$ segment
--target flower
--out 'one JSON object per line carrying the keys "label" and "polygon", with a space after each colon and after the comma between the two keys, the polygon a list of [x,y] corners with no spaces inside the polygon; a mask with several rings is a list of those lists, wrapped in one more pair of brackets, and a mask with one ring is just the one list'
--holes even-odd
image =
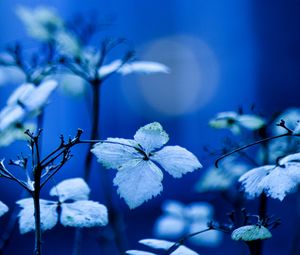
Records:
{"label": "flower", "polygon": [[224,128],[228,129],[233,133],[238,135],[241,131],[241,127],[251,130],[256,130],[261,128],[266,124],[264,119],[256,115],[251,114],[239,114],[235,112],[231,111],[227,111],[229,112],[222,112],[218,113],[214,119],[210,120],[209,125],[214,128],[221,129],[219,128]]}
{"label": "flower", "polygon": [[9,209],[8,208],[4,203],[0,201],[0,217],[4,215]]}
{"label": "flower", "polygon": [[[174,251],[169,254],[171,255],[198,255],[198,253],[190,249],[183,245],[177,245],[176,243],[164,240],[154,239],[144,239],[139,241],[139,243],[154,249],[161,249],[167,251],[173,247],[174,247]],[[131,255],[157,255],[156,253],[148,252],[137,250],[130,250],[126,251],[126,254]]]}
{"label": "flower", "polygon": [[[158,218],[154,226],[154,232],[157,237],[162,238],[178,239],[185,235],[199,231],[207,228],[207,224],[212,220],[213,212],[213,207],[209,203],[201,202],[197,202],[187,205],[185,205],[177,201],[169,200],[164,202],[162,209],[164,212],[164,214]],[[210,230],[210,231],[197,235],[189,239],[193,244],[205,246],[216,246],[220,243],[221,239],[221,233],[215,230]]]}
{"label": "flower", "polygon": [[[53,187],[50,191],[50,196],[58,196],[58,201],[52,201],[40,199],[41,221],[41,230],[44,231],[52,228],[58,223],[58,208],[61,208],[60,221],[62,225],[66,226],[83,228],[81,227],[91,227],[108,225],[108,214],[105,206],[96,202],[88,200],[90,189],[83,179],[79,178],[74,178],[72,179],[65,180]],[[19,214],[19,226],[21,234],[26,233],[35,229],[33,198],[24,198],[16,202],[22,209]]]}
{"label": "flower", "polygon": [[[53,80],[48,80],[35,87],[32,83],[27,83],[23,84],[16,89],[8,99],[6,105],[0,112],[0,137],[7,140],[0,141],[0,143],[5,145],[11,143],[15,139],[19,139],[20,133],[24,131],[25,127],[29,127],[34,128],[33,124],[26,122],[28,118],[38,115],[42,109],[46,104],[51,93],[55,90],[57,86],[57,82]],[[6,138],[6,134],[10,133],[10,139],[7,139]],[[21,136],[23,140],[25,136]]]}
{"label": "flower", "polygon": [[272,237],[272,235],[268,229],[266,227],[258,225],[248,225],[237,228],[233,231],[231,235],[231,238],[236,241],[242,240],[243,241],[251,241],[268,239]]}
{"label": "flower", "polygon": [[[184,174],[193,171],[202,167],[197,158],[190,152],[179,146],[164,146],[170,138],[159,123],[155,122],[147,125],[139,129],[134,136],[134,140],[130,139],[110,138],[103,142],[97,143],[91,151],[96,155],[98,162],[107,168],[117,169],[118,171],[113,181],[114,185],[118,186],[118,193],[123,197],[130,208],[132,209],[137,207],[146,201],[159,194],[163,189],[162,184],[163,174],[160,168],[164,169],[175,178],[179,178]],[[161,150],[156,150],[163,147]]]}
{"label": "flower", "polygon": [[253,198],[258,196],[264,192],[266,195],[279,200],[282,201],[287,194],[294,191],[300,182],[300,153],[296,153],[287,156],[279,160],[278,165],[266,165],[252,169],[243,175],[239,178],[239,182],[241,182],[243,187],[249,198]]}
{"label": "flower", "polygon": [[53,9],[41,6],[34,9],[27,8],[20,5],[17,9],[17,14],[26,27],[28,34],[34,38],[44,41],[52,40],[57,31],[61,30],[63,27],[63,21],[56,14]]}
{"label": "flower", "polygon": [[222,163],[218,168],[214,167],[211,167],[208,169],[197,183],[195,189],[199,192],[220,191],[224,191],[229,190],[233,187],[235,187],[237,182],[238,178],[248,170],[248,167],[245,163],[236,162],[235,158],[230,157],[225,160]]}

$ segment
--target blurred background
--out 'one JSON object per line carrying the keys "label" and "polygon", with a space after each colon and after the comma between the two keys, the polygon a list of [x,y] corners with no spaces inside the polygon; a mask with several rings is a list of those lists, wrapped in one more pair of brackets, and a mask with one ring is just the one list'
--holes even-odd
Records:
{"label": "blurred background", "polygon": [[[104,24],[101,36],[126,38],[131,46],[135,50],[137,59],[160,62],[170,67],[171,74],[114,76],[104,83],[101,93],[101,119],[100,128],[101,138],[114,137],[131,138],[139,127],[154,121],[159,121],[170,136],[169,145],[179,145],[188,149],[198,157],[205,169],[213,164],[217,156],[209,156],[203,148],[207,146],[216,149],[220,148],[224,136],[230,135],[225,131],[213,130],[208,125],[208,121],[218,112],[242,108],[249,113],[253,108],[267,116],[272,113],[281,111],[288,107],[299,107],[300,55],[300,2],[275,0],[271,2],[265,1],[215,0],[211,1],[197,0],[188,1],[172,0],[159,1],[115,0],[108,1],[96,0],[75,1],[67,0],[43,0],[12,1],[0,1],[0,45],[3,50],[7,43],[18,41],[30,44],[23,26],[15,12],[17,6],[35,7],[40,6],[52,7],[66,20],[77,14],[94,15]],[[157,217],[162,214],[161,205],[165,199],[176,199],[186,204],[196,201],[208,201],[214,205],[216,219],[225,219],[224,214],[232,209],[227,203],[219,199],[195,192],[194,187],[203,172],[200,170],[189,174],[180,179],[174,179],[165,173],[163,183],[164,191],[157,197],[130,211],[126,204],[118,196],[114,187],[113,200],[123,214],[128,241],[128,248],[133,249],[140,247],[137,242],[141,239],[153,237],[153,225]],[[89,111],[83,97],[68,97],[57,91],[51,98],[51,102],[46,108],[43,138],[43,150],[47,151],[59,144],[59,135],[73,136],[78,128],[82,128],[87,139],[90,129]],[[292,194],[283,202],[271,201],[269,211],[282,219],[283,224],[274,231],[274,238],[266,242],[265,254],[288,254],[286,249],[290,248],[292,226],[295,213],[290,205],[294,203],[295,198]],[[71,254],[74,229],[57,225],[53,230],[44,233],[44,254]],[[87,150],[87,146],[83,145],[73,149],[74,158],[55,176],[55,181],[82,176],[84,163],[83,156]],[[243,244],[230,241],[230,236],[225,236],[219,246],[212,248],[196,247],[200,254],[247,254]],[[7,254],[31,254],[33,245],[33,234],[20,235],[16,228],[13,237],[7,249]],[[12,208],[21,191],[17,185],[6,180],[0,180],[0,200]],[[103,198],[99,184],[99,171],[110,171],[111,179],[115,176],[115,170],[106,170],[94,162],[90,185],[92,190],[91,199],[101,202]],[[29,153],[26,144],[22,142],[17,142],[0,150],[0,158],[14,158],[21,153]],[[84,254],[104,254],[93,252],[100,250],[95,231],[85,233],[83,245]],[[8,81],[0,87],[0,107],[4,106],[7,98],[17,85]],[[0,227],[4,227],[9,216],[7,213],[0,221]],[[48,193],[51,183],[43,191],[44,198],[49,198]],[[113,249],[110,254],[117,254]]]}

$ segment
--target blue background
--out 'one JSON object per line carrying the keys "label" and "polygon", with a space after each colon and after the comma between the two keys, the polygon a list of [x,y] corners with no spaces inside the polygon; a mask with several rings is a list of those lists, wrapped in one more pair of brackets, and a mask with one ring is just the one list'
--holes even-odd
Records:
{"label": "blue background", "polygon": [[[170,145],[177,144],[193,152],[205,167],[212,165],[215,159],[207,156],[203,149],[205,144],[218,149],[226,132],[211,130],[207,123],[217,112],[236,109],[241,106],[248,112],[253,104],[266,115],[293,106],[299,106],[299,94],[300,68],[299,1],[217,0],[210,1],[198,0],[185,1],[181,0],[149,1],[127,0],[98,1],[94,0],[76,1],[14,1],[0,1],[1,16],[0,21],[0,44],[3,48],[7,43],[20,40],[26,43],[26,34],[21,23],[15,14],[16,5],[35,7],[39,5],[50,6],[56,9],[61,16],[67,19],[78,13],[97,13],[99,19],[112,24],[101,33],[104,35],[127,38],[134,49],[138,58],[144,60],[161,61],[174,68],[169,76],[157,75],[153,77],[137,76],[120,77],[115,75],[104,84],[101,94],[101,138],[114,137],[131,138],[139,126],[158,120],[170,136]],[[180,181],[165,174],[163,183],[164,189],[162,194],[131,212],[123,201],[117,196],[114,188],[114,199],[124,215],[129,242],[128,247],[132,249],[138,247],[137,240],[152,237],[152,226],[156,217],[161,214],[160,204],[166,199],[176,199],[187,203],[198,200],[209,200],[210,198],[195,193],[192,187],[201,175],[201,171],[185,175]],[[56,92],[46,110],[43,150],[47,151],[56,146],[60,134],[73,136],[78,128],[82,128],[87,139],[90,129],[89,114],[84,99],[67,97]],[[292,236],[291,232],[295,213],[290,205],[296,201],[292,194],[282,203],[272,200],[269,211],[282,218],[283,223],[274,233],[274,239],[266,242],[265,254],[287,254]],[[44,234],[45,254],[70,254],[74,232],[71,228],[58,227]],[[88,147],[84,145],[73,149],[74,158],[55,177],[56,182],[67,178],[82,176],[83,171],[83,157]],[[6,254],[32,254],[33,234],[20,235],[16,229]],[[243,244],[231,242],[227,236],[221,246],[215,249],[199,248],[200,254],[246,254]],[[20,188],[16,185],[0,179],[0,200],[12,207],[19,196]],[[91,198],[100,202],[103,198],[99,184],[100,165],[94,164],[91,181],[92,193]],[[2,158],[12,158],[21,152],[28,150],[24,144],[18,142],[7,148],[0,150]],[[100,248],[92,236],[85,235],[84,254],[95,254],[94,250]],[[223,213],[232,209],[223,201],[215,201],[217,217],[222,218]],[[0,87],[0,106],[5,105],[6,98],[15,86]],[[1,227],[8,218],[7,215],[1,219]],[[48,185],[44,191],[46,199],[50,185]],[[111,178],[116,174],[111,170]],[[184,107],[176,109],[182,103]]]}

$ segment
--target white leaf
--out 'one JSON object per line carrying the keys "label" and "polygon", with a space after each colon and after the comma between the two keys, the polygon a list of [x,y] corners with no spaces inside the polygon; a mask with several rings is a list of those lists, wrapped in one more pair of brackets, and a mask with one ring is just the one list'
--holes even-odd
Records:
{"label": "white leaf", "polygon": [[287,194],[292,192],[295,191],[295,190],[299,183],[300,179],[300,164],[298,163],[288,163],[281,167],[277,167],[271,171],[268,175],[263,178],[259,184],[259,187],[263,188],[266,193],[266,194],[275,199],[279,199],[281,201],[284,199]]}
{"label": "white leaf", "polygon": [[157,255],[157,254],[150,252],[141,251],[137,250],[129,250],[125,252],[127,253],[125,254],[132,255]]}
{"label": "white leaf", "polygon": [[199,255],[198,253],[190,249],[183,245],[180,245],[175,251],[170,254],[171,255]]}
{"label": "white leaf", "polygon": [[73,179],[68,179],[61,182],[50,190],[50,195],[53,196],[58,196],[60,202],[63,202],[70,199],[71,200],[87,200],[89,196],[90,190],[90,189],[86,183],[82,178],[71,178]]}
{"label": "white leaf", "polygon": [[174,244],[174,242],[166,241],[167,240],[153,239],[143,239],[138,242],[146,246],[156,249],[160,249],[167,250],[171,248]]}
{"label": "white leaf", "polygon": [[260,183],[264,177],[268,175],[271,170],[275,168],[275,166],[273,165],[267,165],[259,167],[258,167],[251,170],[246,173],[239,178],[239,182],[241,182],[245,191],[249,197],[249,198],[253,198],[260,195],[263,191],[264,189],[265,188],[260,185]]}
{"label": "white leaf", "polygon": [[98,76],[101,78],[103,78],[112,73],[116,72],[122,65],[122,61],[118,59],[114,61],[109,64],[101,66],[98,71]]}
{"label": "white leaf", "polygon": [[300,163],[300,153],[294,153],[296,154],[291,154],[284,157],[280,159],[278,163],[280,164],[278,165],[283,165],[288,162],[293,161],[299,161]]}
{"label": "white leaf", "polygon": [[248,129],[252,130],[256,130],[261,128],[266,124],[265,121],[265,120],[258,116],[254,115],[250,115],[244,114],[239,116],[238,119],[239,124]]}
{"label": "white leaf", "polygon": [[33,84],[29,83],[25,83],[18,87],[11,95],[8,99],[7,101],[7,105],[14,105],[18,103],[19,101],[21,102],[30,96],[31,93],[35,90],[35,86]]}
{"label": "white leaf", "polygon": [[238,241],[240,240],[245,241],[249,241],[262,240],[267,239],[272,237],[272,235],[268,229],[263,226],[249,225],[248,225],[236,229],[232,232],[231,237],[233,240]]}
{"label": "white leaf", "polygon": [[12,125],[0,132],[0,147],[8,146],[9,145],[13,142],[17,140],[27,140],[28,138],[28,137],[24,132],[28,129],[32,132],[34,132],[36,129],[36,125],[33,123],[26,123],[22,125],[24,126],[23,127],[19,127]]}
{"label": "white leaf", "polygon": [[82,228],[83,227],[90,227],[103,226],[108,224],[108,215],[107,210],[105,206],[93,201],[76,201],[72,203],[64,203],[61,205],[62,209],[61,216],[61,223],[65,226],[78,227]]}
{"label": "white leaf", "polygon": [[142,73],[146,74],[157,73],[170,73],[170,69],[165,65],[160,63],[148,61],[136,61],[129,63],[125,63],[117,72],[121,73],[123,75],[127,75],[131,73]]}
{"label": "white leaf", "polygon": [[184,174],[191,172],[202,167],[202,166],[196,157],[190,152],[183,148],[179,146],[165,146],[164,148],[157,152],[155,152],[151,158],[152,159],[159,163],[165,170],[175,178],[179,178]]}
{"label": "white leaf", "polygon": [[179,202],[175,200],[167,200],[163,202],[162,209],[165,213],[175,216],[179,217],[183,217],[185,210],[185,206],[184,204]]}
{"label": "white leaf", "polygon": [[161,182],[163,178],[163,175],[160,169],[154,164],[150,161],[138,160],[133,160],[125,164],[121,167],[117,173],[116,177],[114,179],[114,185],[118,186],[118,192],[122,198],[124,198],[130,209],[136,208],[137,207],[146,201],[156,196],[161,192],[163,188]]}
{"label": "white leaf", "polygon": [[58,84],[57,83],[55,80],[47,80],[42,83],[37,87],[35,89],[28,97],[21,102],[25,104],[25,105],[28,110],[31,111],[37,110],[41,108],[46,104],[48,99],[51,94],[56,88]]}
{"label": "white leaf", "polygon": [[162,126],[157,122],[153,122],[142,127],[138,130],[134,136],[135,141],[142,146],[146,153],[148,153],[156,149],[161,147],[168,142],[169,138],[167,133],[163,130]]}
{"label": "white leaf", "polygon": [[170,215],[166,215],[158,218],[155,223],[154,228],[154,232],[156,236],[163,238],[168,238],[175,239],[180,238],[186,229],[186,223],[184,218],[182,217],[177,217]]}
{"label": "white leaf", "polygon": [[[19,223],[20,233],[23,234],[35,230],[34,209],[33,199],[31,198],[25,198],[27,199],[23,199],[16,202],[18,205],[22,207],[22,208],[18,216],[19,218]],[[53,228],[57,223],[58,218],[57,209],[57,203],[55,203],[51,201],[40,199],[40,208],[41,214],[40,212],[41,222],[41,230],[44,231]]]}
{"label": "white leaf", "polygon": [[25,112],[23,108],[22,110],[22,107],[18,105],[14,105],[12,106],[6,106],[0,113],[0,131],[4,131],[5,129],[14,124],[21,121],[24,117],[25,116]]}
{"label": "white leaf", "polygon": [[117,169],[127,162],[133,159],[138,158],[142,159],[143,156],[133,147],[137,146],[135,141],[126,139],[114,138],[108,138],[105,142],[101,142],[94,145],[93,149],[90,151],[97,157],[97,161],[103,165],[104,167],[109,168]]}
{"label": "white leaf", "polygon": [[6,213],[9,209],[8,208],[4,203],[0,201],[0,217]]}

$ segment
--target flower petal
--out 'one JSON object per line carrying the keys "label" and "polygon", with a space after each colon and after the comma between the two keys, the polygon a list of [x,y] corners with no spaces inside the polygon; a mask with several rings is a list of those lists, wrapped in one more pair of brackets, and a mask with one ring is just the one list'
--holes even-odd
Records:
{"label": "flower petal", "polygon": [[99,77],[102,78],[106,77],[106,76],[115,72],[122,66],[122,62],[119,58],[118,60],[116,60],[110,63],[111,64],[104,65],[99,68],[98,73]]}
{"label": "flower petal", "polygon": [[125,63],[117,72],[122,74],[123,75],[127,75],[133,73],[142,73],[146,74],[157,73],[170,73],[170,69],[165,65],[157,62],[145,61],[136,61],[129,63]]}
{"label": "flower petal", "polygon": [[174,244],[174,242],[166,241],[167,240],[155,239],[143,239],[138,242],[146,246],[150,247],[154,249],[160,249],[167,250],[173,246]]}
{"label": "flower petal", "polygon": [[161,125],[157,122],[153,122],[142,127],[138,130],[134,136],[134,140],[140,145],[142,146],[146,153],[148,153],[156,149],[161,147],[168,142],[169,138],[168,134],[164,131]]}
{"label": "flower petal", "polygon": [[35,86],[33,84],[29,83],[25,83],[18,87],[11,95],[8,99],[7,101],[7,105],[14,105],[18,103],[20,101],[26,100],[27,97],[35,90]]}
{"label": "flower petal", "polygon": [[108,224],[108,217],[107,208],[103,205],[93,201],[76,201],[72,203],[64,203],[61,205],[62,209],[61,216],[61,222],[64,226],[77,227],[90,227],[103,226]]}
{"label": "flower petal", "polygon": [[[19,223],[20,233],[23,234],[35,230],[34,209],[33,199],[31,198],[26,198],[15,202],[22,208],[18,216],[19,218]],[[40,207],[41,215],[40,213],[41,221],[41,230],[44,231],[53,228],[57,223],[58,218],[57,209],[57,203],[51,202],[53,201],[44,200],[40,199]]]}
{"label": "flower petal", "polygon": [[167,216],[162,216],[157,219],[154,226],[154,230],[155,236],[162,238],[168,238],[175,239],[180,238],[183,234],[186,228],[186,223],[184,218],[175,217],[170,215],[165,215]]}
{"label": "flower petal", "polygon": [[0,217],[6,213],[9,209],[4,203],[0,201]]}
{"label": "flower petal", "polygon": [[240,240],[245,241],[249,241],[262,240],[267,239],[272,237],[272,235],[268,229],[263,226],[252,225],[248,225],[236,229],[232,232],[231,237],[233,240],[238,241]]}
{"label": "flower petal", "polygon": [[6,106],[0,113],[0,131],[3,131],[10,126],[18,122],[22,121],[25,116],[25,112],[23,108],[21,106],[17,105],[12,105],[14,106]]}
{"label": "flower petal", "polygon": [[129,250],[125,252],[127,253],[125,254],[130,255],[157,255],[157,254],[150,252],[143,251],[137,250]]}
{"label": "flower petal", "polygon": [[50,190],[50,195],[53,196],[58,196],[60,202],[63,202],[69,199],[72,200],[87,200],[89,196],[90,190],[90,189],[86,183],[82,178],[71,178],[73,179],[68,179],[61,182]]}
{"label": "flower petal", "polygon": [[250,115],[244,114],[239,116],[238,119],[239,124],[245,128],[252,130],[256,130],[261,128],[266,124],[265,120],[258,116],[254,115]]}
{"label": "flower petal", "polygon": [[260,183],[263,179],[265,177],[269,174],[271,170],[275,168],[275,165],[266,165],[264,166],[258,167],[251,170],[246,173],[239,178],[239,182],[241,182],[243,187],[249,198],[253,198],[260,195],[263,191],[264,187],[260,185]]}
{"label": "flower petal", "polygon": [[130,209],[136,208],[137,207],[146,201],[156,196],[161,192],[163,188],[161,182],[163,178],[163,175],[161,171],[155,164],[150,161],[140,160],[133,160],[125,164],[121,167],[113,181],[114,185],[118,186],[118,192],[122,198],[124,198],[126,202]]}
{"label": "flower petal", "polygon": [[185,149],[179,146],[167,146],[157,152],[155,152],[151,158],[152,159],[157,162],[170,174],[175,178],[179,178],[184,174],[189,173],[187,172],[192,172],[197,169],[202,168],[201,164],[198,160],[192,153]]}
{"label": "flower petal", "polygon": [[133,159],[140,158],[144,157],[133,147],[137,146],[135,141],[126,139],[116,138],[108,138],[106,141],[95,144],[91,152],[97,157],[97,161],[107,168],[118,169],[124,164]]}

